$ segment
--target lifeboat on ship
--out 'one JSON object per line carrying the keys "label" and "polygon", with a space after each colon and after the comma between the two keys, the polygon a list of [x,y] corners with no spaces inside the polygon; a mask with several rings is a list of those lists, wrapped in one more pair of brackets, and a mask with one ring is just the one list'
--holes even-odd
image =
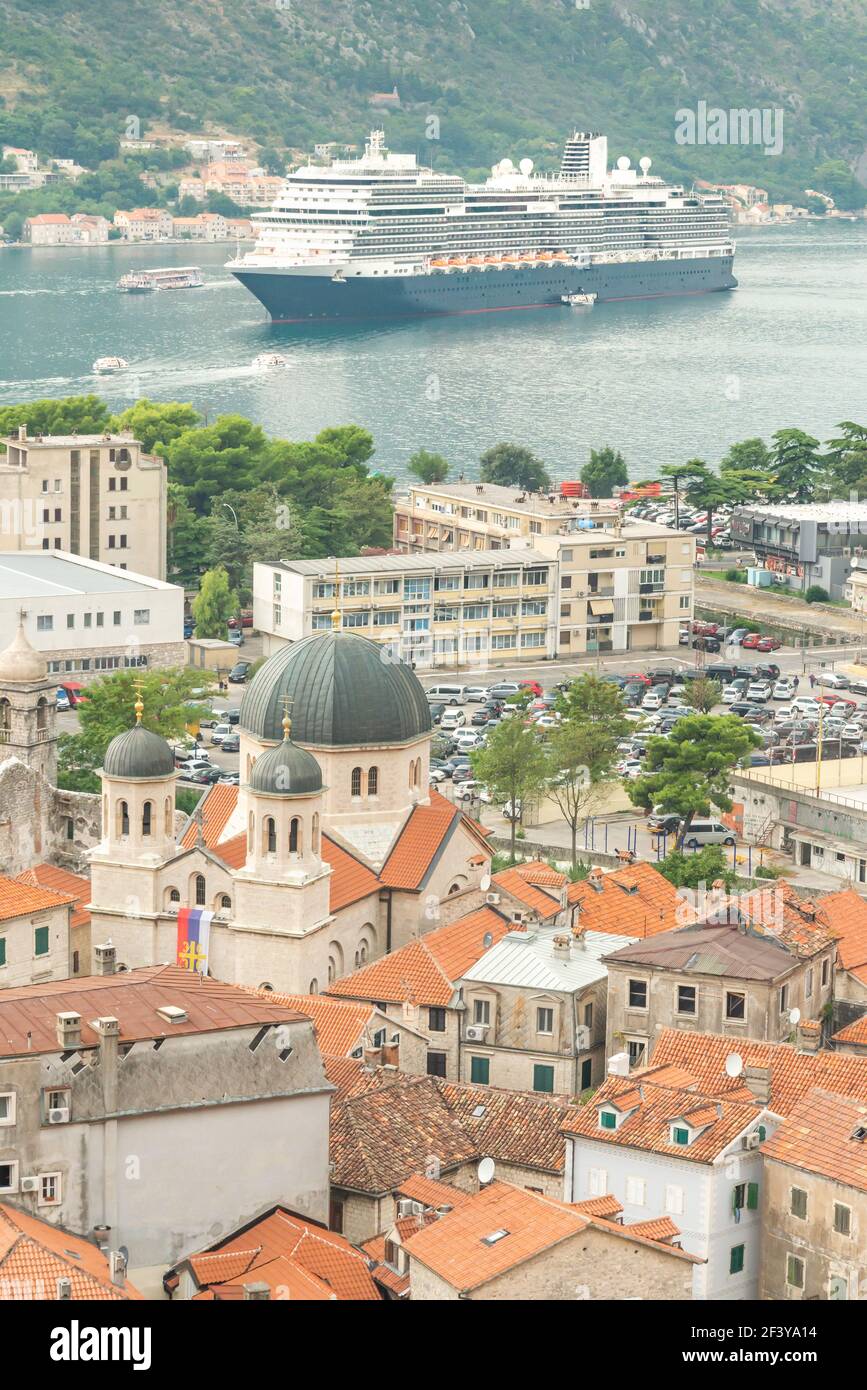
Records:
{"label": "lifeboat on ship", "polygon": [[484,265],[496,266],[500,264],[500,257],[497,255],[490,254],[483,257]]}
{"label": "lifeboat on ship", "polygon": [[538,253],[538,260],[543,263],[550,263],[554,258],[554,254],[550,251],[545,250]]}
{"label": "lifeboat on ship", "polygon": [[448,264],[452,267],[464,267],[466,264],[466,258],[462,256],[453,256],[449,258]]}
{"label": "lifeboat on ship", "polygon": [[552,258],[555,261],[562,263],[571,261],[569,255],[564,251],[558,251],[553,253]]}
{"label": "lifeboat on ship", "polygon": [[467,265],[474,267],[483,267],[485,264],[485,258],[480,255],[472,255],[467,258]]}
{"label": "lifeboat on ship", "polygon": [[502,257],[502,263],[509,265],[518,265],[521,263],[520,256],[515,253],[508,253]]}
{"label": "lifeboat on ship", "polygon": [[431,259],[431,267],[438,269],[447,268],[449,264],[448,258],[442,257],[435,257]]}

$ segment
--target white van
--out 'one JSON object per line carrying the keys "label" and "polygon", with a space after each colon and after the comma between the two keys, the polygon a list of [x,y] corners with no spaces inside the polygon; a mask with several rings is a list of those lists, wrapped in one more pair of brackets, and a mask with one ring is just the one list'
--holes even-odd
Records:
{"label": "white van", "polygon": [[731,846],[736,843],[736,836],[734,831],[720,822],[713,820],[693,820],[684,841],[685,846],[691,848],[699,848],[708,845],[721,845]]}
{"label": "white van", "polygon": [[467,699],[467,687],[460,685],[438,685],[426,691],[427,700],[431,703],[441,703],[454,706],[465,704]]}
{"label": "white van", "polygon": [[441,719],[440,728],[443,731],[453,731],[465,725],[466,723],[466,716],[464,711],[458,708],[450,707],[445,710]]}

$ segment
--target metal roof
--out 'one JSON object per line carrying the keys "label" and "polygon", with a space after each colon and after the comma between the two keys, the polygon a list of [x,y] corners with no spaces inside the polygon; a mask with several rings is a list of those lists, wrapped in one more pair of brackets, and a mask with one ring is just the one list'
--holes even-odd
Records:
{"label": "metal roof", "polygon": [[282,560],[266,567],[332,581],[339,566],[339,578],[358,575],[398,574],[404,572],[435,573],[473,569],[511,569],[540,565],[551,566],[553,557],[531,549],[518,548],[511,550],[459,550],[442,553],[433,553],[366,556],[335,559]]}
{"label": "metal roof", "polygon": [[585,933],[583,947],[573,940],[569,959],[554,954],[554,938],[570,934],[563,928],[538,929],[526,932],[511,932],[487,952],[462,978],[476,982],[573,992],[606,978],[607,969],[600,959],[615,950],[634,944],[637,938],[590,931]]}
{"label": "metal roof", "polygon": [[52,553],[0,553],[0,598],[39,598],[66,597],[96,593],[130,593],[143,587],[152,588],[170,587],[141,576],[117,571],[109,567],[82,562],[77,556]]}

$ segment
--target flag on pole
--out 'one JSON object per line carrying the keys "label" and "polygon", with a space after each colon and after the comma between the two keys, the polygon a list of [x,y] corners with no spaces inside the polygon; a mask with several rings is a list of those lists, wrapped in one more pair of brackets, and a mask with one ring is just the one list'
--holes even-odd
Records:
{"label": "flag on pole", "polygon": [[183,908],[178,911],[177,942],[177,964],[192,972],[207,973],[210,929],[213,912],[200,908]]}

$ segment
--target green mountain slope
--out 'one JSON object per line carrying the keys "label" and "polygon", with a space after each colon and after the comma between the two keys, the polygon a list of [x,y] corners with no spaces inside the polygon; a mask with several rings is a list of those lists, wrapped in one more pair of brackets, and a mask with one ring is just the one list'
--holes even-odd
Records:
{"label": "green mountain slope", "polygon": [[[94,164],[114,154],[129,116],[184,132],[209,125],[297,151],[329,139],[360,141],[369,125],[383,120],[391,147],[412,149],[435,163],[478,174],[506,154],[554,167],[564,134],[574,126],[608,131],[612,154],[652,155],[656,173],[757,182],[777,197],[796,196],[807,186],[831,189],[845,206],[864,202],[845,167],[867,170],[862,102],[867,88],[867,4],[862,0],[588,0],[490,0],[173,0],[16,0],[0,0],[0,138]],[[785,114],[783,153],[775,159],[753,146],[682,146],[675,143],[676,113],[701,101],[713,106],[781,108]],[[397,85],[403,104],[399,113],[374,113],[368,97]],[[433,117],[439,121],[439,140],[428,139]],[[829,160],[844,161],[837,170],[820,168]]]}

